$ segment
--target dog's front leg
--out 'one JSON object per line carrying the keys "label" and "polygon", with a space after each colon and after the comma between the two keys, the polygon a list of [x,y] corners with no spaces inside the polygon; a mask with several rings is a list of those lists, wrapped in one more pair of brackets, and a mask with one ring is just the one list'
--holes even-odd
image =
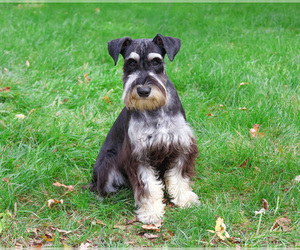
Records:
{"label": "dog's front leg", "polygon": [[200,204],[198,196],[192,191],[191,184],[192,184],[190,176],[184,176],[183,170],[184,168],[184,164],[188,164],[187,163],[184,157],[179,157],[172,165],[172,166],[169,170],[165,172],[164,179],[165,177],[165,183],[167,191],[171,198],[171,200],[175,205],[180,207],[182,208],[189,207],[193,205],[198,205]]}
{"label": "dog's front leg", "polygon": [[151,166],[140,165],[137,170],[137,174],[139,183],[134,189],[135,204],[138,208],[136,212],[138,220],[142,222],[147,224],[156,222],[161,219],[165,212],[165,204],[163,204],[163,186],[162,181],[158,179],[157,173],[153,170]]}

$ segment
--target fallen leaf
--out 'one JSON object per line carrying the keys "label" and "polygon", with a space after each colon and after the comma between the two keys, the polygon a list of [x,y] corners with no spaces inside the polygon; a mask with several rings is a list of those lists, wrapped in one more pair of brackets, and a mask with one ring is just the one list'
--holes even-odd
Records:
{"label": "fallen leaf", "polygon": [[15,115],[15,116],[20,119],[24,119],[26,116],[22,114],[19,114]]}
{"label": "fallen leaf", "polygon": [[68,189],[70,192],[74,191],[75,187],[74,185],[70,185],[68,186],[64,184],[62,184],[57,181],[54,181],[56,182],[52,184],[57,187],[61,187],[61,186]]}
{"label": "fallen leaf", "polygon": [[[211,230],[207,230],[207,231],[215,234],[213,238],[212,237],[212,241],[216,235],[222,240],[223,240],[224,242],[225,238],[230,238],[230,236],[226,230],[226,225],[224,223],[223,219],[220,217],[218,217],[216,221],[215,230],[216,231]],[[226,235],[223,235],[224,234]]]}
{"label": "fallen leaf", "polygon": [[125,230],[127,227],[124,225],[119,225],[115,224],[114,227],[114,229],[118,229]]}
{"label": "fallen leaf", "polygon": [[134,222],[138,222],[138,220],[136,216],[131,220],[126,220],[126,224],[129,225],[133,224]]}
{"label": "fallen leaf", "polygon": [[0,88],[0,92],[10,92],[10,87],[3,87],[5,88]]}
{"label": "fallen leaf", "polygon": [[149,233],[145,233],[144,236],[145,238],[150,239],[155,239],[159,237],[158,235]]}
{"label": "fallen leaf", "polygon": [[47,242],[53,242],[55,237],[53,236],[51,235],[53,234],[46,234],[41,237]]}
{"label": "fallen leaf", "polygon": [[77,78],[78,82],[77,83],[78,85],[83,83],[83,82],[80,78],[80,77]]}
{"label": "fallen leaf", "polygon": [[174,233],[171,231],[169,230],[163,234],[163,239],[166,240],[170,240],[173,236],[174,238]]}
{"label": "fallen leaf", "polygon": [[96,13],[99,14],[100,13],[100,9],[98,8],[96,8]]}
{"label": "fallen leaf", "polygon": [[211,113],[208,113],[207,116],[215,116]]}
{"label": "fallen leaf", "polygon": [[64,99],[64,102],[68,102],[70,100],[68,99]]}
{"label": "fallen leaf", "polygon": [[5,182],[9,183],[10,181],[10,179],[8,178],[2,178],[2,181]]}
{"label": "fallen leaf", "polygon": [[240,87],[244,85],[248,85],[250,83],[246,82],[242,82],[239,84],[239,88]]}
{"label": "fallen leaf", "polygon": [[89,247],[92,245],[89,243],[83,243],[83,241],[79,247],[79,250],[89,249],[87,248]]}
{"label": "fallen leaf", "polygon": [[106,94],[103,98],[103,101],[104,99],[107,103],[111,103],[111,102],[107,95]]}
{"label": "fallen leaf", "polygon": [[248,131],[250,132],[250,136],[251,138],[255,138],[257,133],[254,128],[252,128]]}
{"label": "fallen leaf", "polygon": [[262,199],[262,207],[267,211],[269,209],[269,205],[267,200],[266,199]]}
{"label": "fallen leaf", "polygon": [[26,66],[29,67],[30,65],[30,64],[29,60],[26,60]]}
{"label": "fallen leaf", "polygon": [[254,124],[253,127],[256,132],[260,131],[259,130],[259,126],[261,125],[257,124]]}
{"label": "fallen leaf", "polygon": [[88,77],[88,73],[87,72],[84,76],[85,84],[86,84],[92,80]]}
{"label": "fallen leaf", "polygon": [[[237,167],[242,167],[244,170],[246,168],[247,164],[249,161],[250,157],[249,157],[239,166]],[[250,168],[250,165],[249,166]]]}
{"label": "fallen leaf", "polygon": [[219,107],[224,108],[223,104],[219,104]]}
{"label": "fallen leaf", "polygon": [[294,180],[296,182],[300,182],[300,175],[298,176],[296,176]]}
{"label": "fallen leaf", "polygon": [[158,232],[160,231],[160,228],[162,225],[163,220],[161,218],[159,221],[153,224],[150,224],[142,225],[142,228],[146,230],[152,230]]}
{"label": "fallen leaf", "polygon": [[60,203],[63,204],[63,199],[59,200],[55,199],[50,199],[47,201],[48,207],[49,209],[51,205],[54,204]]}
{"label": "fallen leaf", "polygon": [[95,223],[101,225],[106,226],[106,224],[102,221],[98,219],[95,219]]}
{"label": "fallen leaf", "polygon": [[289,227],[291,223],[291,220],[285,217],[281,218],[280,218],[276,220],[272,227],[274,229],[278,227],[279,226],[281,227],[283,231],[290,231],[293,229]]}
{"label": "fallen leaf", "polygon": [[239,108],[239,110],[246,111],[248,109],[245,107],[241,108]]}

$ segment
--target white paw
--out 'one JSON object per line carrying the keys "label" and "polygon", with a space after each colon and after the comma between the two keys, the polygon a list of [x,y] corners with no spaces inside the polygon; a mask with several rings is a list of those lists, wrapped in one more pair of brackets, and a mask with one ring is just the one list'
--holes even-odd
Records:
{"label": "white paw", "polygon": [[138,220],[145,224],[150,224],[158,222],[163,216],[165,212],[165,205],[162,203],[158,203],[158,202],[155,204],[144,204],[136,211]]}
{"label": "white paw", "polygon": [[185,208],[190,207],[194,205],[199,206],[200,204],[199,198],[198,195],[191,191],[187,191],[187,192],[182,193],[178,195],[178,196],[171,200],[175,205],[180,207],[181,208]]}

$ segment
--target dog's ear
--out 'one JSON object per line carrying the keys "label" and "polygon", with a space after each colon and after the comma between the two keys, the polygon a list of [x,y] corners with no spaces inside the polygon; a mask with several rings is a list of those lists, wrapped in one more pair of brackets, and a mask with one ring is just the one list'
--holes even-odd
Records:
{"label": "dog's ear", "polygon": [[170,61],[173,61],[175,56],[178,52],[181,46],[181,40],[177,38],[169,37],[162,36],[161,34],[157,34],[153,41],[155,43],[164,49],[167,54]]}
{"label": "dog's ear", "polygon": [[132,40],[130,37],[123,37],[125,38],[121,38],[113,40],[109,42],[108,43],[108,50],[110,55],[114,60],[116,66],[119,56],[120,52],[123,56],[124,50],[125,50],[127,46],[131,44]]}

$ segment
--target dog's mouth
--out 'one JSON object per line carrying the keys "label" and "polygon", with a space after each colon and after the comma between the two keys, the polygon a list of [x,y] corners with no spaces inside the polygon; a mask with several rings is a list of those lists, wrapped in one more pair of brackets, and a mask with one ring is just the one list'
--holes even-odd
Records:
{"label": "dog's mouth", "polygon": [[138,85],[133,87],[133,89],[126,94],[124,99],[124,103],[127,108],[132,110],[133,109],[142,111],[147,110],[155,110],[161,107],[166,105],[167,101],[167,94],[165,89],[157,85]]}

